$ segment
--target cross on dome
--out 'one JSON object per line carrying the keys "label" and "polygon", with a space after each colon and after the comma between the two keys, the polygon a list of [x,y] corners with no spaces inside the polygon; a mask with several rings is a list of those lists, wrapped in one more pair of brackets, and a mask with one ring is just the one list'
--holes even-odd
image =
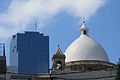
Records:
{"label": "cross on dome", "polygon": [[83,23],[85,23],[85,18],[83,16]]}

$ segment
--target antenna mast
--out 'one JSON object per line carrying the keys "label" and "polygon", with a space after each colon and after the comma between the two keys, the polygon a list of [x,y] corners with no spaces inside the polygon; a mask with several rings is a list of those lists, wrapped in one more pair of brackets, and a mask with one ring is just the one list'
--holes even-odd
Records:
{"label": "antenna mast", "polygon": [[35,29],[35,33],[37,30],[37,26],[38,28],[37,23],[37,22],[36,20],[34,25]]}

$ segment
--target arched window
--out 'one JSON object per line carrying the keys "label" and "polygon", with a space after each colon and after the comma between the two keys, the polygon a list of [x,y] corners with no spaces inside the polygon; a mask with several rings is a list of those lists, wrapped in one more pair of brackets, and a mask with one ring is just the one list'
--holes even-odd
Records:
{"label": "arched window", "polygon": [[62,62],[61,61],[57,61],[56,66],[57,71],[58,70],[62,70]]}
{"label": "arched window", "polygon": [[85,31],[84,29],[83,34],[86,35],[86,30]]}

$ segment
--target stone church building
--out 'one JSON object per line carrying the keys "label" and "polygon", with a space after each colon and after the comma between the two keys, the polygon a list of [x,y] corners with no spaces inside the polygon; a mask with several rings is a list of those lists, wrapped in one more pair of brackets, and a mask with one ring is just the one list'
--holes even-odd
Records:
{"label": "stone church building", "polygon": [[114,64],[110,62],[106,52],[105,51],[103,47],[89,36],[89,30],[86,25],[85,21],[83,21],[83,23],[80,29],[81,35],[69,46],[65,52],[65,56],[62,52],[59,46],[58,47],[58,48],[52,59],[52,61],[53,63],[51,76],[57,79],[61,79],[66,80],[64,79],[71,80],[69,79],[75,80],[73,79],[82,80],[114,80],[115,78],[115,64]]}

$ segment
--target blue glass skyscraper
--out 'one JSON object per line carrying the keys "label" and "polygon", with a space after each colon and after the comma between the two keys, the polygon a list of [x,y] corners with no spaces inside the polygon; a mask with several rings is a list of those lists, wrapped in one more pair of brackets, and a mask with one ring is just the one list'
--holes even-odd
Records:
{"label": "blue glass skyscraper", "polygon": [[38,33],[40,32],[25,32],[25,34],[17,33],[19,34],[13,35],[10,45],[10,65],[13,69],[12,71],[14,72],[26,74],[33,74],[44,73],[48,73],[49,69],[49,36],[43,36],[45,35]]}

